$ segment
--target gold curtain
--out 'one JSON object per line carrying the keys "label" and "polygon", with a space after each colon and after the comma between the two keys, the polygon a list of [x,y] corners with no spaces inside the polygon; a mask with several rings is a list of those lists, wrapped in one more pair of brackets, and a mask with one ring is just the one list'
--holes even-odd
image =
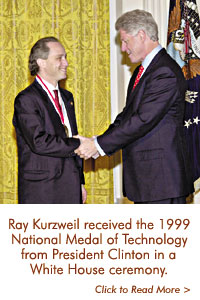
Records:
{"label": "gold curtain", "polygon": [[[41,37],[53,35],[60,39],[66,50],[69,64],[68,71],[68,78],[64,86],[74,94],[79,134],[87,136],[98,135],[106,129],[110,122],[110,87],[109,26],[109,0],[0,0],[1,6],[0,27],[1,25],[0,56],[1,62],[0,91],[1,95],[0,110],[0,203],[17,203],[17,151],[15,133],[12,122],[14,99],[18,92],[30,84],[32,80],[28,71],[28,58],[31,47]],[[95,161],[91,159],[85,162],[86,187],[88,191],[88,203],[113,203],[113,189],[112,158],[103,157]]]}

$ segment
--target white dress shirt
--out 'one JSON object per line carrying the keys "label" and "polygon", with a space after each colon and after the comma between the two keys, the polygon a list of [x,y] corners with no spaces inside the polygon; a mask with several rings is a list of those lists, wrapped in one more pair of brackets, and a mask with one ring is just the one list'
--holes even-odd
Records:
{"label": "white dress shirt", "polygon": [[69,121],[69,120],[65,106],[65,105],[61,96],[58,84],[57,85],[55,88],[51,83],[50,83],[46,81],[42,78],[42,80],[46,86],[46,87],[44,86],[40,80],[39,80],[36,75],[36,79],[37,81],[42,87],[48,95],[50,100],[52,103],[55,109],[59,116],[60,118],[60,115],[52,98],[49,92],[49,90],[53,97],[55,97],[54,90],[58,90],[58,94],[59,102],[61,106],[63,114],[64,120],[64,125],[67,127],[68,131],[68,136],[71,137],[72,137],[72,133],[71,128]]}

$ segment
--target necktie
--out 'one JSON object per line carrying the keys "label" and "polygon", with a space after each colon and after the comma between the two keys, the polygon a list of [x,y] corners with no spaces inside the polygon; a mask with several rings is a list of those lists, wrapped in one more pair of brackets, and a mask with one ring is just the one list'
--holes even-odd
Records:
{"label": "necktie", "polygon": [[62,123],[64,127],[66,135],[68,136],[69,134],[68,129],[64,124],[64,118],[61,105],[60,106],[58,95],[58,90],[54,90],[55,98],[54,97],[54,102],[61,118]]}
{"label": "necktie", "polygon": [[135,82],[133,88],[134,89],[138,83],[143,72],[144,68],[142,65],[141,65],[139,69],[139,71],[136,77]]}

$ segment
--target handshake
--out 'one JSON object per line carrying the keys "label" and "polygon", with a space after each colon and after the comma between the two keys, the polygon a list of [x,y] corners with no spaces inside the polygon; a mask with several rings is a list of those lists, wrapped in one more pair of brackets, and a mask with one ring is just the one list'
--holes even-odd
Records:
{"label": "handshake", "polygon": [[77,138],[80,139],[81,144],[80,145],[74,152],[82,158],[84,158],[86,160],[92,157],[94,159],[98,158],[100,154],[99,153],[95,144],[95,136],[91,138],[84,137],[79,135],[75,135],[77,136],[73,136],[73,138]]}

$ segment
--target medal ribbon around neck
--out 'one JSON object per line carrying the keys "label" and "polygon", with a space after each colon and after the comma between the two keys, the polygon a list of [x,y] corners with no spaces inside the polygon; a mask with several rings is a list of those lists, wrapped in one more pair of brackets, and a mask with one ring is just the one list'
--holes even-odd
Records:
{"label": "medal ribbon around neck", "polygon": [[[59,112],[60,111],[58,105],[55,100],[55,98],[50,91],[46,85],[43,81],[41,77],[38,75],[35,76],[40,80],[41,84],[45,87],[53,101],[58,111]],[[59,113],[59,114],[61,118],[62,124],[64,124],[64,119],[63,114],[61,114]]]}

